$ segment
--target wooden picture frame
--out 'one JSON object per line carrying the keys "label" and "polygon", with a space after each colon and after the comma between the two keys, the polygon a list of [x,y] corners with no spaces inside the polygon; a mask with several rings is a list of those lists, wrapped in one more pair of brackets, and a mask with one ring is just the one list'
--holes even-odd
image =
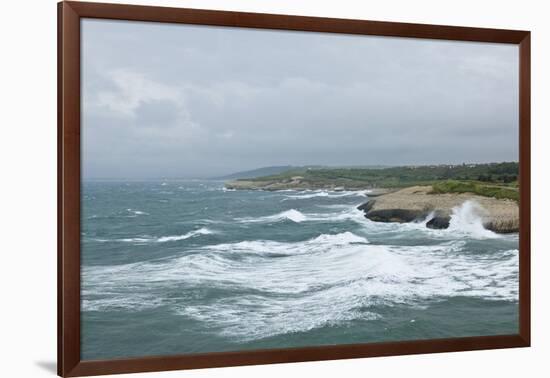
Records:
{"label": "wooden picture frame", "polygon": [[[58,3],[58,375],[63,376],[79,376],[261,364],[340,359],[501,348],[526,347],[530,345],[530,31],[521,31],[340,19],[160,7],[73,2]],[[83,18],[142,21],[168,23],[189,24],[350,34],[500,43],[519,45],[519,164],[520,216],[519,253],[519,330],[518,334],[458,338],[278,349],[105,360],[80,360],[80,264],[81,166],[80,143],[81,92],[80,77],[80,23]]]}

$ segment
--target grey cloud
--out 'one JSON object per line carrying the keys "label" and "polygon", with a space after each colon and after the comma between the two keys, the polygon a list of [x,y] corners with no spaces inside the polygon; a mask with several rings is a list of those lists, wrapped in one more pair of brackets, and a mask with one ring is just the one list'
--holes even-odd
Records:
{"label": "grey cloud", "polygon": [[277,31],[92,20],[84,20],[83,26],[83,164],[85,177],[206,177],[267,165],[327,164],[332,165],[453,163],[517,160],[518,78],[518,57],[516,46],[505,45]]}

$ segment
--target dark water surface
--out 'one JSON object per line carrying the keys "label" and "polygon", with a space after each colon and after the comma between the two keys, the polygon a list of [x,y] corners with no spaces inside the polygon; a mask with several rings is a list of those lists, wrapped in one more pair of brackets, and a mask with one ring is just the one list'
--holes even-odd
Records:
{"label": "dark water surface", "polygon": [[95,359],[306,346],[518,333],[518,235],[497,235],[484,229],[475,214],[475,204],[467,203],[457,209],[447,230],[429,230],[422,224],[390,224],[370,222],[354,207],[366,201],[366,193],[311,191],[298,192],[224,191],[222,181],[93,182],[83,182],[82,245],[82,359]]}

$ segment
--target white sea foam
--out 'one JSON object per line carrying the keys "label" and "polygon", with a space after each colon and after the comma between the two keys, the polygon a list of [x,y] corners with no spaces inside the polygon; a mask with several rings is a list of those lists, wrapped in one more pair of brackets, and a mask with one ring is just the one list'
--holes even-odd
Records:
{"label": "white sea foam", "polygon": [[482,218],[486,211],[475,201],[467,200],[460,206],[453,208],[450,222],[448,232],[455,232],[461,235],[465,234],[477,239],[498,238],[499,236],[495,233],[484,228]]}
{"label": "white sea foam", "polygon": [[130,209],[126,209],[127,212],[137,216],[138,215],[150,215],[147,213],[142,211]]}
{"label": "white sea foam", "polygon": [[330,251],[334,247],[338,247],[346,244],[357,243],[368,243],[368,240],[364,237],[359,236],[350,232],[344,232],[337,234],[322,234],[307,241],[295,243],[288,243],[265,240],[245,241],[234,243],[227,243],[204,247],[204,249],[218,251],[223,251],[224,253],[262,255],[279,255],[281,256],[314,253],[318,253]]}
{"label": "white sea foam", "polygon": [[322,191],[318,192],[310,193],[306,194],[288,195],[285,196],[287,200],[288,199],[306,199],[320,197],[329,197],[329,193],[325,191]]}
{"label": "white sea foam", "polygon": [[355,196],[359,196],[366,197],[369,190],[363,190],[361,191],[316,191],[312,193],[308,192],[300,192],[297,194],[289,195],[285,195],[285,200],[290,200],[307,199],[319,197],[338,198],[342,197]]}
{"label": "white sea foam", "polygon": [[111,296],[99,299],[83,299],[81,303],[82,307],[89,311],[102,311],[125,310],[129,310],[138,311],[157,307],[163,304],[163,299],[152,295],[134,294],[134,295],[122,297],[120,296]]}
{"label": "white sea foam", "polygon": [[286,220],[290,220],[296,223],[300,223],[308,219],[304,214],[299,211],[295,209],[291,209],[279,213],[274,215],[267,216],[255,218],[238,218],[237,220],[242,223],[253,223],[274,222]]}
{"label": "white sea foam", "polygon": [[483,218],[486,212],[480,205],[473,201],[465,201],[463,204],[452,209],[450,223],[448,229],[431,229],[426,227],[426,223],[433,218],[434,213],[429,214],[425,219],[419,222],[399,223],[391,223],[375,222],[363,217],[356,217],[357,222],[362,224],[367,232],[375,234],[383,234],[388,238],[393,238],[397,239],[406,238],[416,238],[421,236],[437,240],[462,240],[466,238],[479,240],[490,239],[499,239],[514,240],[518,238],[517,234],[502,235],[486,229],[483,226]]}
{"label": "white sea foam", "polygon": [[346,244],[355,243],[368,243],[368,240],[364,237],[359,236],[348,231],[342,233],[331,235],[333,234],[323,234],[319,236],[312,240],[313,243],[327,243],[333,246],[338,246]]}
{"label": "white sea foam", "polygon": [[[325,234],[299,242],[282,242],[259,240],[220,244],[199,248],[185,255],[167,260],[150,261],[109,267],[83,267],[83,310],[135,308],[145,293],[157,293],[154,300],[146,305],[169,305],[176,313],[207,323],[214,331],[242,340],[251,340],[285,333],[302,331],[333,324],[341,324],[356,319],[370,320],[379,317],[375,308],[403,304],[422,307],[430,301],[459,296],[498,300],[517,301],[518,250],[513,249],[481,254],[468,252],[465,240],[442,241],[439,245],[402,246],[369,244],[365,236],[349,232]],[[188,292],[195,287],[224,289],[224,295],[197,300],[158,295],[173,287]]]}
{"label": "white sea foam", "polygon": [[352,206],[346,205],[344,211],[328,213],[304,213],[294,209],[288,210],[272,215],[254,218],[237,218],[236,221],[243,223],[264,223],[281,221],[286,220],[290,220],[296,223],[299,223],[309,221],[336,221],[355,220],[353,221],[363,222],[365,218],[363,212],[356,209],[356,206]]}
{"label": "white sea foam", "polygon": [[116,239],[94,238],[90,238],[89,240],[97,242],[121,242],[139,244],[149,243],[153,243],[157,242],[160,243],[183,240],[203,235],[207,235],[216,233],[216,231],[204,227],[202,228],[179,235],[172,235],[159,237],[155,237],[147,235],[141,235],[136,237],[120,238]]}
{"label": "white sea foam", "polygon": [[116,241],[132,243],[146,243],[151,241],[152,240],[151,238],[143,237],[136,237],[132,238],[126,238],[116,239]]}
{"label": "white sea foam", "polygon": [[200,228],[200,229],[189,232],[185,234],[179,235],[166,236],[158,238],[156,241],[159,242],[166,242],[183,240],[191,238],[196,236],[213,234],[215,232],[207,228]]}
{"label": "white sea foam", "polygon": [[295,210],[296,209],[293,209],[286,211],[278,215],[278,218],[287,219],[288,219],[294,222],[298,223],[303,221],[306,220],[306,216],[299,211]]}

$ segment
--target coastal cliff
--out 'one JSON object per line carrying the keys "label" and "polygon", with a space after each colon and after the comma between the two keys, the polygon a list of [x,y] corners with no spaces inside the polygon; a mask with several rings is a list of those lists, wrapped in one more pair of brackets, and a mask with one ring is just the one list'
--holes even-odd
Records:
{"label": "coastal cliff", "polygon": [[408,222],[423,221],[431,217],[426,224],[427,228],[442,229],[449,227],[453,210],[469,201],[471,202],[473,211],[482,219],[483,225],[486,229],[499,233],[510,233],[519,231],[519,209],[516,201],[509,199],[500,199],[482,196],[470,193],[446,193],[440,194],[434,193],[432,186],[414,186],[376,197],[359,206],[358,209],[364,211],[367,218],[374,221],[383,222]]}

